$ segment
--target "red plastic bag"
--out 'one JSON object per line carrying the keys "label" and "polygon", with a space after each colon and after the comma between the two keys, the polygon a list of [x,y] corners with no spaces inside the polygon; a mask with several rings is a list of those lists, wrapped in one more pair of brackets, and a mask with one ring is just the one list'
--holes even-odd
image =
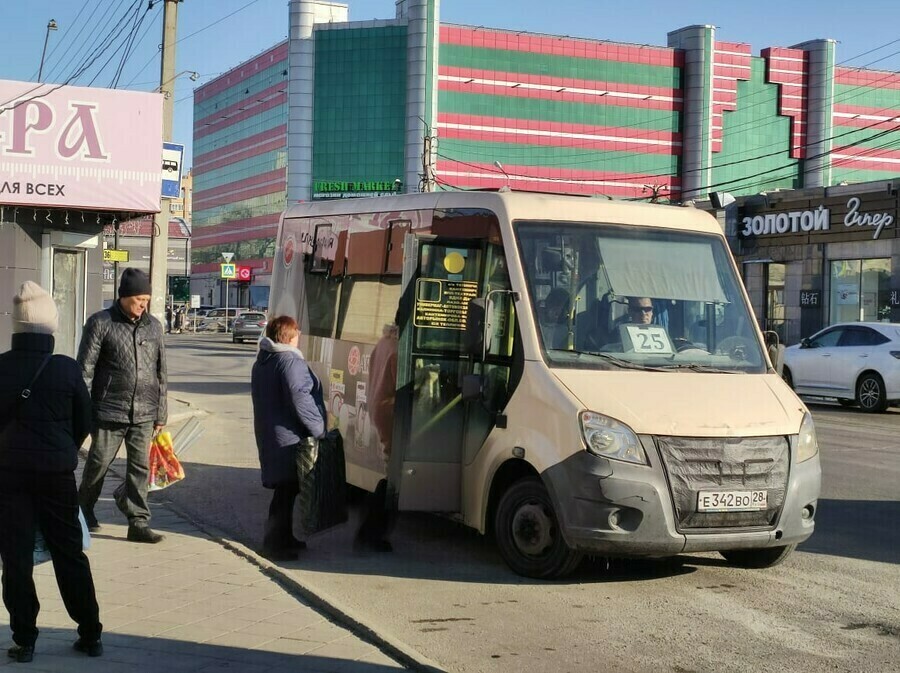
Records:
{"label": "red plastic bag", "polygon": [[149,491],[161,490],[185,478],[185,474],[183,468],[175,454],[171,436],[168,431],[162,431],[152,441],[149,452]]}

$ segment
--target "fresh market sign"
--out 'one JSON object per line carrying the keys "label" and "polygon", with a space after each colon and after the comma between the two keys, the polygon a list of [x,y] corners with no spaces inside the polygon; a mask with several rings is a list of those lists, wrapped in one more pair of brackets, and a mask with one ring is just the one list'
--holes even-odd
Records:
{"label": "fresh market sign", "polygon": [[344,198],[366,196],[372,196],[391,195],[399,193],[402,188],[402,183],[393,180],[389,181],[314,181],[313,188],[313,198]]}
{"label": "fresh market sign", "polygon": [[[743,237],[776,235],[792,233],[830,231],[830,209],[820,206],[814,210],[792,211],[785,213],[758,215],[745,217],[741,220],[744,226],[740,233]],[[843,220],[845,227],[870,227],[874,228],[873,239],[878,239],[884,229],[894,224],[894,216],[887,212],[877,213],[860,213],[861,200],[857,197],[851,197],[847,204],[848,211]]]}

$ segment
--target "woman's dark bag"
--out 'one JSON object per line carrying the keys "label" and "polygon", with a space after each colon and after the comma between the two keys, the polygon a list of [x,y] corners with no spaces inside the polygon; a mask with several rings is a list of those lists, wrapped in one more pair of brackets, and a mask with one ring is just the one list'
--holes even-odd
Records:
{"label": "woman's dark bag", "polygon": [[297,447],[296,461],[299,484],[299,496],[302,528],[308,536],[344,523],[348,520],[347,491],[343,444],[339,430],[330,430],[322,439],[308,438]]}

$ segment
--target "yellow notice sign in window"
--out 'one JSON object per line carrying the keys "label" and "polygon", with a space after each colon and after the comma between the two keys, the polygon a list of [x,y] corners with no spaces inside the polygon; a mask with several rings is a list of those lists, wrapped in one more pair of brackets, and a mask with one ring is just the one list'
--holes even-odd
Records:
{"label": "yellow notice sign in window", "polygon": [[129,262],[129,251],[127,250],[103,249],[103,261],[108,262],[112,262],[125,263]]}

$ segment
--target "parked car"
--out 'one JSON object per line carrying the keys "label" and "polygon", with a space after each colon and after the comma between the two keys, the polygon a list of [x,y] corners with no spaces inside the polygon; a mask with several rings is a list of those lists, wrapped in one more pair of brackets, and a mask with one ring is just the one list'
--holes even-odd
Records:
{"label": "parked car", "polygon": [[199,318],[203,317],[211,310],[218,307],[211,305],[202,305],[197,308],[189,308],[186,315],[190,318],[196,317]]}
{"label": "parked car", "polygon": [[267,324],[267,318],[264,313],[248,311],[240,314],[233,322],[233,343],[242,343],[247,339],[258,340],[263,333]]}
{"label": "parked car", "polygon": [[882,412],[890,405],[900,403],[900,323],[858,322],[837,324],[829,327],[785,350],[783,376],[787,383],[799,394],[835,398],[844,406],[857,405],[866,412]]}
{"label": "parked car", "polygon": [[203,331],[224,332],[226,329],[226,313],[227,311],[228,327],[230,329],[235,318],[241,313],[246,311],[246,309],[236,308],[213,308],[201,319],[196,331]]}

